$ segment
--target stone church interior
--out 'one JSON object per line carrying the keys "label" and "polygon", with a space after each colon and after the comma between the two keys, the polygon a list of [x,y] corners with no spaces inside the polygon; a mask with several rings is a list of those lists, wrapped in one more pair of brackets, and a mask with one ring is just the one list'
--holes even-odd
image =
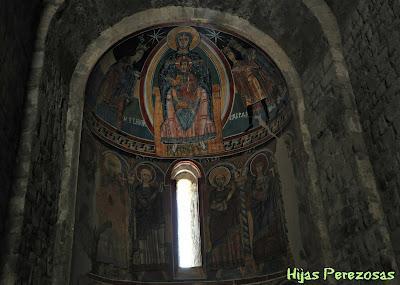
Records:
{"label": "stone church interior", "polygon": [[400,284],[400,66],[400,0],[150,0],[46,0],[1,0],[0,5],[0,99],[0,173],[2,180],[0,191],[0,284],[54,285],[137,284],[272,284]]}

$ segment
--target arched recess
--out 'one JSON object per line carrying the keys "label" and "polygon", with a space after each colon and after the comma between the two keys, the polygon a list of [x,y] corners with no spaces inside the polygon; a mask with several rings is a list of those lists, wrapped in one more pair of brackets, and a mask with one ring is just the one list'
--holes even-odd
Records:
{"label": "arched recess", "polygon": [[[32,166],[31,158],[38,156],[33,149],[36,132],[35,126],[46,123],[36,122],[42,107],[38,104],[39,84],[43,71],[45,54],[51,49],[45,42],[46,37],[52,33],[47,29],[56,27],[59,16],[65,12],[65,3],[61,0],[48,2],[41,20],[33,63],[30,81],[30,90],[26,97],[28,102],[25,112],[24,126],[22,131],[21,144],[18,156],[19,166],[17,170],[14,195],[10,202],[10,229],[6,239],[10,249],[5,253],[3,274],[1,280],[5,283],[12,283],[19,278],[17,265],[19,256],[18,250],[23,237],[23,216],[25,209],[24,200],[30,186],[29,182]],[[359,120],[355,110],[352,91],[341,49],[340,37],[335,18],[324,0],[303,0],[302,3],[310,13],[307,17],[315,17],[322,30],[322,34],[328,41],[330,50],[327,52],[335,59],[332,65],[335,69],[335,77],[346,102],[347,128],[350,132],[351,139],[355,141],[357,151],[356,160],[356,170],[360,175],[363,186],[369,193],[367,199],[372,206],[370,210],[379,220],[383,214],[379,201],[376,197],[375,181],[365,149],[359,126]],[[71,88],[70,93],[72,99],[69,106],[76,106],[68,112],[67,139],[63,172],[63,188],[60,198],[60,206],[57,227],[57,234],[55,264],[54,280],[60,284],[66,282],[67,273],[69,256],[63,256],[71,247],[71,242],[73,227],[74,195],[75,187],[77,175],[76,167],[78,163],[80,126],[79,100],[84,100],[76,97],[74,92]],[[318,232],[325,249],[323,259],[325,264],[332,264],[332,259],[329,240],[322,210],[321,196],[318,184],[318,169],[311,143],[311,135],[305,122],[304,113],[305,107],[298,75],[289,61],[290,71],[284,71],[286,55],[280,63],[274,53],[270,53],[281,69],[290,87],[292,98],[296,99],[295,93],[300,96],[295,109],[300,111],[295,116],[302,118],[296,123],[300,125],[305,150],[308,157],[307,164],[310,177],[309,193],[314,207],[313,214],[318,223]],[[81,57],[73,76],[77,82],[89,74],[90,63],[94,63],[101,53],[102,45],[112,44],[112,36],[106,37],[102,35],[87,49],[85,55]],[[240,19],[207,9],[199,9],[176,7],[171,7],[175,10],[174,17],[180,12],[182,18],[192,17],[201,21],[220,21],[230,23],[224,18]],[[153,16],[161,12],[164,19],[169,17],[168,8],[150,10]],[[153,21],[151,16],[141,16],[139,26]],[[293,60],[295,53],[283,42],[282,47]],[[384,245],[390,255],[392,251],[390,241],[384,240],[379,243]],[[196,5],[219,8],[219,3],[207,5],[198,0]],[[383,235],[387,232],[385,224],[380,223],[378,232]],[[143,10],[145,5],[138,5],[133,1],[134,10]],[[265,21],[266,25],[259,25],[260,29],[268,30],[269,21]],[[81,91],[79,96],[83,94],[82,87],[75,86],[75,91]],[[91,58],[89,53],[97,50],[97,55]],[[240,20],[245,23],[244,28],[249,25],[248,21]],[[58,8],[58,17],[52,17]],[[251,19],[245,12],[243,17]],[[281,37],[274,35],[275,40]],[[107,32],[112,33],[112,27]],[[72,139],[69,135],[76,135]],[[273,49],[274,44],[268,48]]]}
{"label": "arched recess", "polygon": [[[56,285],[69,279],[75,216],[75,203],[78,169],[78,159],[80,148],[80,138],[82,127],[82,120],[86,83],[93,67],[105,51],[121,39],[138,30],[166,22],[187,21],[202,23],[215,23],[245,37],[254,43],[271,56],[281,71],[287,83],[292,101],[296,124],[309,159],[307,165],[309,178],[312,182],[310,186],[310,200],[313,204],[315,219],[324,254],[322,260],[327,260],[329,253],[329,241],[326,237],[327,233],[318,190],[316,184],[316,170],[308,128],[304,118],[305,109],[300,78],[291,61],[282,48],[269,36],[257,29],[244,19],[228,14],[201,8],[167,7],[158,9],[153,9],[138,13],[125,18],[113,26],[102,32],[100,37],[92,42],[81,57],[72,76],[70,87],[70,97],[67,118],[64,166],[59,204],[59,213],[57,225],[56,247],[54,256],[56,263],[53,274],[53,281]],[[295,263],[300,263],[297,255],[300,248],[296,248]],[[301,228],[295,227],[288,230],[294,232],[299,232]],[[289,236],[289,244],[299,244]],[[286,211],[296,215],[296,211]]]}
{"label": "arched recess", "polygon": [[[204,222],[202,212],[203,205],[202,193],[204,190],[204,172],[200,164],[189,160],[181,160],[172,163],[169,168],[165,179],[167,184],[170,188],[171,204],[172,213],[173,243],[174,252],[173,253],[173,265],[174,277],[177,279],[202,279],[204,275],[203,269],[204,263],[203,259],[204,255],[202,254],[204,245],[201,241],[202,230]],[[197,220],[195,223],[197,228],[197,232],[185,232],[186,235],[191,234],[191,240],[196,239],[199,245],[195,250],[197,254],[197,259],[194,254],[191,258],[195,258],[196,266],[188,266],[185,268],[180,268],[179,264],[180,260],[181,240],[189,238],[184,236],[179,239],[179,218],[178,193],[179,189],[178,182],[181,179],[188,179],[191,183],[191,187],[195,186],[195,194],[191,197],[198,201],[191,201],[191,204],[195,204],[196,212],[194,217],[190,211],[185,213],[190,215]],[[193,245],[188,247],[192,249],[193,249]]]}

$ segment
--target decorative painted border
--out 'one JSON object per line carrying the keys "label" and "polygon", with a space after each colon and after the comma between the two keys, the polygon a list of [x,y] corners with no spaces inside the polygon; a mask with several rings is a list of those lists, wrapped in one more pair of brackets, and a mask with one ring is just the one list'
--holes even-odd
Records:
{"label": "decorative painted border", "polygon": [[[122,132],[105,123],[92,113],[87,119],[87,121],[89,128],[96,137],[110,145],[128,153],[151,157],[158,157],[156,154],[154,142],[139,139]],[[240,153],[268,142],[274,138],[283,131],[290,122],[292,117],[291,112],[282,112],[277,119],[274,120],[269,128],[259,127],[247,134],[239,136],[229,137],[223,141],[224,148],[224,152],[220,154],[212,155],[214,157],[222,157]],[[170,158],[177,159],[180,157],[161,157],[159,158],[172,159]],[[209,157],[210,155],[195,156],[199,158]]]}

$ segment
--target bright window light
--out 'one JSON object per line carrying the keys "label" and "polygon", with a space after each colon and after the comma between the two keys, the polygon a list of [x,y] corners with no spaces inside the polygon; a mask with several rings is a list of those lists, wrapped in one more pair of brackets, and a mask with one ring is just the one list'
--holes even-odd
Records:
{"label": "bright window light", "polygon": [[178,243],[179,263],[179,267],[184,268],[201,267],[201,255],[200,232],[198,198],[198,193],[197,184],[186,178],[177,179],[177,205],[178,227]]}

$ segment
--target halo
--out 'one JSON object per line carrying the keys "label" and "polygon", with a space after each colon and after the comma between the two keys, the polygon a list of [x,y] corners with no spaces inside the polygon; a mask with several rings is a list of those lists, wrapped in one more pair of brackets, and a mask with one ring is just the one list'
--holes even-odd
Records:
{"label": "halo", "polygon": [[264,169],[267,169],[269,166],[269,161],[265,153],[259,153],[251,160],[250,167],[251,174],[254,176],[256,176],[255,165],[257,163],[262,163],[264,167]]}
{"label": "halo", "polygon": [[227,178],[225,182],[224,186],[228,185],[231,179],[231,173],[227,167],[222,166],[218,166],[211,170],[211,171],[208,176],[209,183],[213,186],[216,187],[218,187],[214,182],[216,176],[218,175],[222,175],[226,177]]}
{"label": "halo", "polygon": [[180,26],[182,27],[177,27],[173,29],[168,33],[167,37],[167,41],[168,47],[169,47],[174,50],[177,50],[176,38],[179,33],[187,33],[192,35],[192,40],[190,44],[189,50],[192,50],[199,45],[200,41],[200,36],[196,29],[192,27],[188,26]]}
{"label": "halo", "polygon": [[146,169],[150,171],[152,175],[152,178],[150,182],[154,182],[156,175],[155,169],[150,165],[148,164],[141,164],[136,167],[136,172],[135,170],[136,177],[138,180],[138,181],[142,182],[141,178],[140,173],[143,169]]}
{"label": "halo", "polygon": [[108,173],[116,173],[114,172],[121,173],[122,171],[122,164],[120,160],[115,154],[108,152],[104,154],[103,155],[103,165],[105,169]]}

